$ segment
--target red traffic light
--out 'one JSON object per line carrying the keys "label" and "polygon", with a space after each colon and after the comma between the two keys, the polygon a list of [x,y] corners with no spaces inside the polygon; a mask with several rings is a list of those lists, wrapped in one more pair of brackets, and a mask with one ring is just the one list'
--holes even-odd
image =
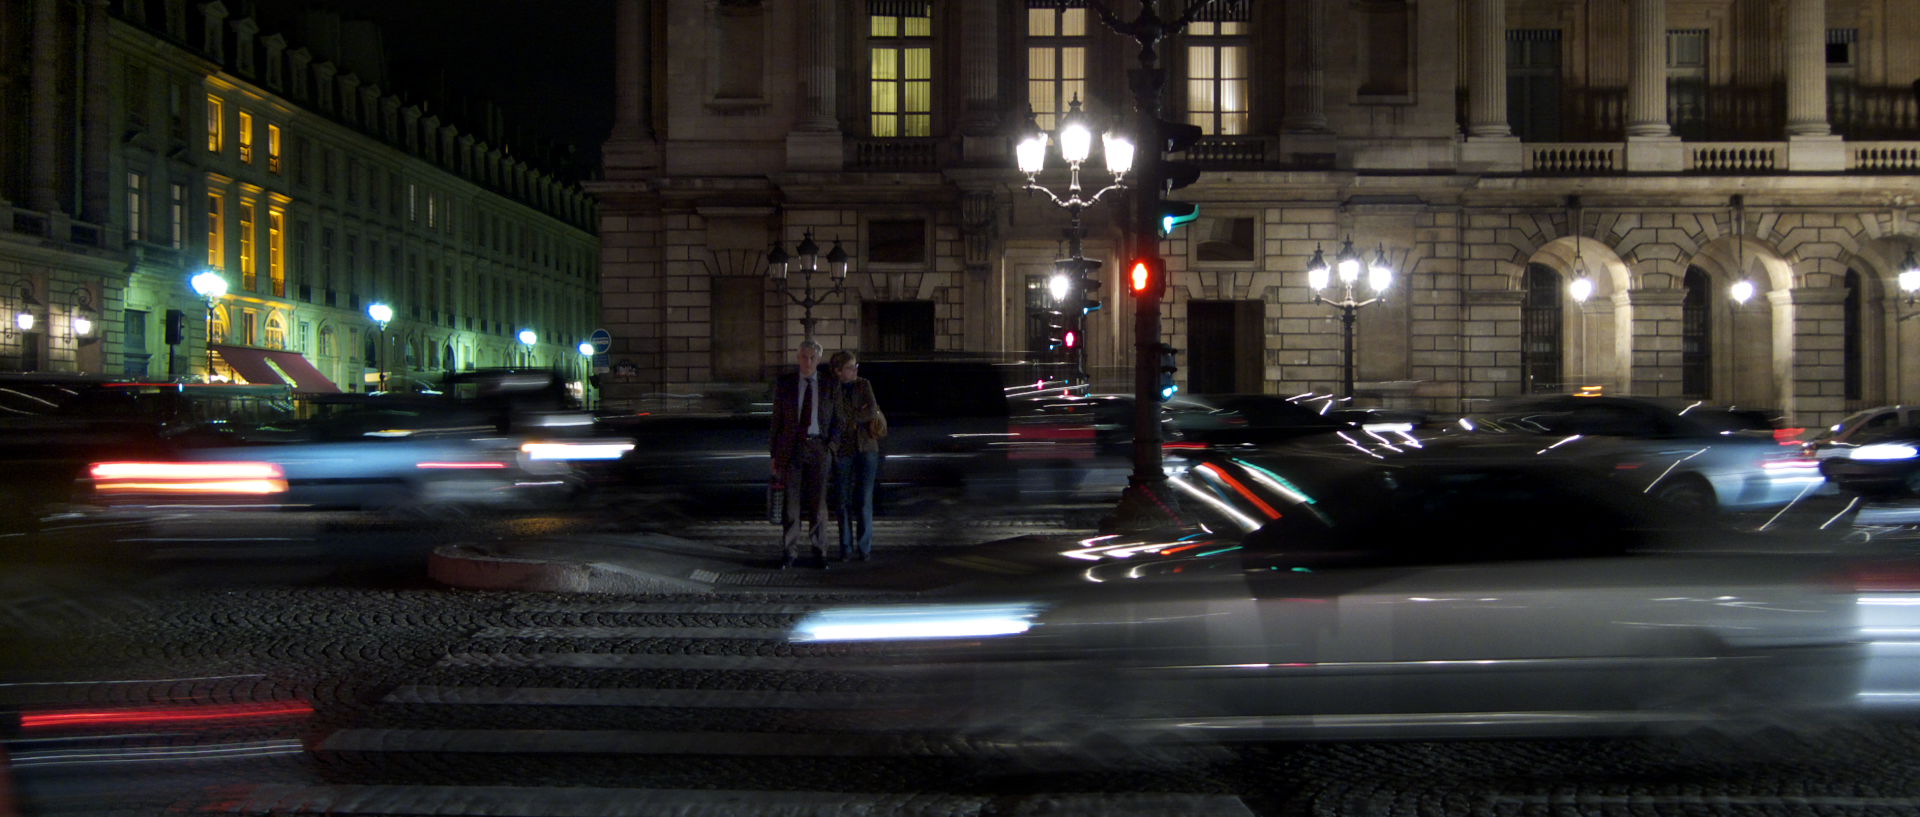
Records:
{"label": "red traffic light", "polygon": [[1063,337],[1063,344],[1065,348],[1076,348],[1078,341],[1078,336],[1076,331],[1068,330]]}
{"label": "red traffic light", "polygon": [[1127,267],[1127,290],[1131,290],[1136,295],[1146,292],[1146,288],[1154,285],[1154,261],[1150,259],[1140,259],[1134,263],[1132,267]]}

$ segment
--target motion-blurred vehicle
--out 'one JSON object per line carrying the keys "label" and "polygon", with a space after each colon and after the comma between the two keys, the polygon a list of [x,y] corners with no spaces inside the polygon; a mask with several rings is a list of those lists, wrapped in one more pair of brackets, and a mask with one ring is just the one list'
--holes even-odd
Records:
{"label": "motion-blurred vehicle", "polygon": [[1735,531],[1654,501],[1619,483],[1536,456],[1534,445],[1468,438],[1421,445],[1368,442],[1293,445],[1256,453],[1191,452],[1169,480],[1193,519],[1150,535],[1012,540],[981,556],[1029,575],[979,584],[906,605],[829,607],[797,622],[793,642],[864,642],[893,665],[920,663],[924,679],[958,700],[952,721],[970,730],[1064,740],[1486,737],[1607,734],[1716,725],[1726,719],[1792,724],[1853,708],[1864,654],[1857,640],[1854,592],[1844,560],[1809,553],[1808,540]]}
{"label": "motion-blurred vehicle", "polygon": [[1844,439],[1825,447],[1818,459],[1821,474],[1841,492],[1865,497],[1920,497],[1920,416],[1915,416],[1915,425],[1892,425],[1877,423],[1870,427],[1848,429]]}
{"label": "motion-blurred vehicle", "polygon": [[[894,360],[861,359],[860,375],[871,381],[889,426],[878,476],[876,508],[933,500],[1002,500],[1037,490],[1078,490],[1081,484],[1074,477],[1095,455],[1095,431],[1080,416],[1047,412],[1044,407],[1085,388],[1043,366],[998,363],[973,359]],[[600,430],[636,441],[635,453],[620,463],[626,483],[650,489],[672,491],[698,503],[749,509],[762,501],[770,473],[769,440],[771,409],[765,385],[756,384],[756,395],[747,411],[648,412],[598,417]]]}
{"label": "motion-blurred vehicle", "polygon": [[1869,408],[1856,412],[1828,427],[1806,436],[1803,446],[1808,455],[1821,459],[1846,456],[1849,448],[1860,443],[1861,435],[1876,436],[1897,428],[1920,427],[1920,407],[1908,407],[1901,404]]}
{"label": "motion-blurred vehicle", "polygon": [[569,497],[586,486],[585,464],[617,460],[633,448],[630,440],[594,435],[590,416],[553,397],[557,377],[549,372],[489,371],[456,375],[457,385],[473,385],[438,395],[331,395],[308,407],[312,418],[243,444],[176,448],[163,458],[113,458],[92,463],[89,474],[97,502],[116,507],[190,504],[259,507],[420,511],[424,509],[541,506]]}
{"label": "motion-blurred vehicle", "polygon": [[281,432],[294,420],[295,404],[288,386],[130,382],[80,375],[0,374],[0,460],[7,464],[0,476],[0,530],[32,530],[45,515],[88,501],[85,479],[90,462],[120,458],[168,459],[183,450],[225,447]]}
{"label": "motion-blurred vehicle", "polygon": [[1750,414],[1679,400],[1606,396],[1552,395],[1516,399],[1459,424],[1477,434],[1523,435],[1535,438],[1541,448],[1578,444],[1562,454],[1580,453],[1579,461],[1662,500],[1700,510],[1757,510],[1779,507],[1821,487],[1823,481],[1815,461],[1803,454],[1795,430],[1779,430]]}

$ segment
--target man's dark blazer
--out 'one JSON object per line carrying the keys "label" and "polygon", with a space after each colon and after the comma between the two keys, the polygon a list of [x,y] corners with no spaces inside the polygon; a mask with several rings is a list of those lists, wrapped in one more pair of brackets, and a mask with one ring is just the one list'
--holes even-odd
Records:
{"label": "man's dark blazer", "polygon": [[[806,433],[806,424],[804,418],[799,417],[798,394],[800,379],[797,372],[789,371],[776,377],[773,393],[771,454],[774,466],[779,473],[785,474]],[[823,370],[816,374],[821,432],[824,442],[829,443],[837,425],[834,421],[835,415],[834,387],[838,382]]]}

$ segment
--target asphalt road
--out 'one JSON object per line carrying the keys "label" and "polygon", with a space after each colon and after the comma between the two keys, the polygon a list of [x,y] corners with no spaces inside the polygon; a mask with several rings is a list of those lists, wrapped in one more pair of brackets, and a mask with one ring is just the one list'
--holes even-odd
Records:
{"label": "asphalt road", "polygon": [[[632,506],[551,516],[386,520],[349,515],[289,514],[211,520],[190,515],[151,525],[75,527],[36,543],[13,542],[0,584],[0,705],[20,714],[7,731],[15,814],[308,814],[1263,815],[1904,815],[1920,812],[1920,720],[1808,724],[1804,730],[1607,741],[1507,741],[1144,747],[1065,751],[1042,740],[979,740],[920,726],[897,679],[851,666],[849,648],[786,644],[784,628],[832,595],[779,596],[752,592],[623,598],[448,590],[426,584],[419,560],[435,544],[462,539],[670,525],[677,534],[737,546],[772,546],[769,527],[747,519],[678,518],[668,509]],[[1029,509],[1000,518],[920,517],[885,520],[878,540],[889,558],[912,558],[914,549],[1083,523],[1078,511]],[[28,728],[30,716],[208,711],[230,715],[199,721]]]}

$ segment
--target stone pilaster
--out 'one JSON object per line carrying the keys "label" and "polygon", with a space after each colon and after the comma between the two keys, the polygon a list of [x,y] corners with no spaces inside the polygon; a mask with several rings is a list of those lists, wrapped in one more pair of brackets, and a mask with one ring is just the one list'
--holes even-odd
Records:
{"label": "stone pilaster", "polygon": [[1847,414],[1844,385],[1844,308],[1847,292],[1843,287],[1778,290],[1766,293],[1774,308],[1774,373],[1780,388],[1780,408],[1795,424],[1823,425],[1837,421]]}
{"label": "stone pilaster", "polygon": [[1666,136],[1671,133],[1667,117],[1666,15],[1665,0],[1632,0],[1630,11],[1630,78],[1628,92],[1626,133],[1630,136]]}
{"label": "stone pilaster", "polygon": [[30,0],[32,4],[31,89],[29,96],[30,141],[29,152],[30,174],[29,207],[49,214],[64,213],[58,194],[57,168],[57,140],[61,129],[57,126],[58,102],[57,84],[60,62],[58,54],[57,7],[59,0]]}
{"label": "stone pilaster", "polygon": [[609,138],[603,147],[604,165],[609,178],[622,178],[635,173],[659,168],[661,158],[651,118],[652,63],[654,50],[652,36],[652,3],[648,0],[619,0],[615,10],[615,47],[614,122]]}
{"label": "stone pilaster", "polygon": [[1461,148],[1460,169],[1466,172],[1516,172],[1521,169],[1523,158],[1521,143],[1512,135],[1507,115],[1505,0],[1468,0],[1465,11],[1466,40],[1469,44],[1464,66],[1467,84],[1467,140]]}
{"label": "stone pilaster", "polygon": [[1827,112],[1825,49],[1825,0],[1788,0],[1786,28],[1787,119],[1786,130],[1788,136],[1822,136],[1830,133]]}
{"label": "stone pilaster", "polygon": [[[82,108],[84,121],[94,125],[82,129],[82,219],[97,225],[108,225],[111,221],[111,139],[118,132],[105,125],[110,121],[114,83],[110,75],[109,13],[107,0],[86,0],[84,50],[85,90]],[[104,240],[117,244],[125,234],[125,229],[105,231]]]}
{"label": "stone pilaster", "polygon": [[795,129],[787,136],[787,165],[791,170],[840,170],[845,162],[837,112],[837,69],[839,16],[834,0],[803,0],[795,5],[801,6],[799,58],[802,81],[802,114]]}
{"label": "stone pilaster", "polygon": [[1684,289],[1634,289],[1614,296],[1615,314],[1622,327],[1616,334],[1619,358],[1627,367],[1626,393],[1642,396],[1680,396],[1682,387],[1683,317]]}
{"label": "stone pilaster", "polygon": [[962,132],[977,135],[991,134],[997,127],[1000,113],[998,12],[994,0],[962,0],[960,13],[962,18],[961,27],[967,34],[962,43],[964,80],[966,91],[965,108],[961,121]]}
{"label": "stone pilaster", "polygon": [[[1288,42],[1286,108],[1281,127],[1290,132],[1311,133],[1325,132],[1328,124],[1324,106],[1326,62],[1326,17],[1325,0],[1298,0],[1284,5]],[[1500,88],[1504,98],[1504,82]]]}

